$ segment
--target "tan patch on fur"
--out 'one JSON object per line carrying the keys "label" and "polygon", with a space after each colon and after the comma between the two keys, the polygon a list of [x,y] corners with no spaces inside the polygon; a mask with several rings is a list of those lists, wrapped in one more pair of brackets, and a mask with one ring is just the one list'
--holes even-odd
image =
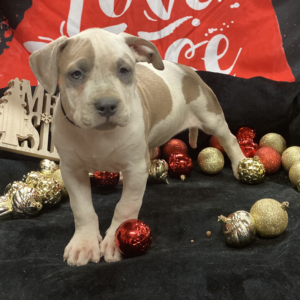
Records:
{"label": "tan patch on fur", "polygon": [[[89,74],[92,70],[94,66],[95,58],[95,52],[92,44],[90,40],[85,38],[80,37],[70,38],[67,44],[63,51],[59,60],[59,66],[58,64],[60,78],[59,82],[60,86],[60,89],[63,89],[70,83],[66,82],[66,78],[63,78],[69,70],[71,66],[76,66],[75,62],[78,62],[78,66],[85,74]],[[77,89],[80,94],[84,89],[84,84],[79,84],[78,86],[72,85],[72,86]]]}
{"label": "tan patch on fur", "polygon": [[136,66],[137,90],[142,100],[142,104],[144,112],[144,117],[146,129],[148,133],[154,125],[165,119],[171,112],[172,108],[172,97],[169,88],[162,78],[157,75],[152,71],[146,67],[138,64]]}
{"label": "tan patch on fur", "polygon": [[[206,85],[196,72],[189,67],[181,64],[176,64],[186,73],[182,80],[182,91],[184,95],[187,104],[188,104],[197,99],[200,95],[200,90],[204,94],[207,100],[207,107],[208,111],[217,114],[222,114],[222,110],[218,101],[215,95],[211,89]],[[200,89],[199,88],[200,85]]]}
{"label": "tan patch on fur", "polygon": [[[58,62],[59,84],[61,95],[61,100],[63,103],[65,111],[70,111],[68,101],[63,101],[66,93],[66,89],[70,86],[71,88],[76,89],[78,96],[85,90],[86,81],[80,84],[73,83],[69,80],[68,75],[70,68],[76,66],[80,68],[87,76],[91,73],[94,66],[95,58],[95,52],[92,44],[90,40],[85,38],[79,37],[70,38],[62,52]],[[69,116],[70,120],[73,118]]]}

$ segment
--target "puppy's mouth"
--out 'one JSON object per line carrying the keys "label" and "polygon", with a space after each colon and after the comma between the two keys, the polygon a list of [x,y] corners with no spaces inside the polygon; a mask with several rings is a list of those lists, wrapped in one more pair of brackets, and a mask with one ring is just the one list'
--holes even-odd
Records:
{"label": "puppy's mouth", "polygon": [[80,124],[81,123],[80,127],[84,129],[91,130],[93,130],[106,131],[115,129],[117,126],[121,127],[125,127],[128,123],[129,122],[129,118],[123,117],[124,118],[108,117],[110,118],[96,116],[95,118],[87,118],[83,117],[82,116]]}

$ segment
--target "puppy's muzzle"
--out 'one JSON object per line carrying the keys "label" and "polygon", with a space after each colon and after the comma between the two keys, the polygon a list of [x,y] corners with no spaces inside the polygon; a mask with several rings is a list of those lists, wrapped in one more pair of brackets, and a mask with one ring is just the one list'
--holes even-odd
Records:
{"label": "puppy's muzzle", "polygon": [[102,116],[107,118],[107,119],[112,116],[116,113],[119,101],[116,99],[98,99],[94,104],[95,107],[98,113]]}

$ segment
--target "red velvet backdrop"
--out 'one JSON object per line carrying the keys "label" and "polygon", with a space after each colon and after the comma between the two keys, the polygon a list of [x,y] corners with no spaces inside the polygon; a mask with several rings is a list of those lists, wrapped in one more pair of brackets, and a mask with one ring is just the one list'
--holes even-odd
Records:
{"label": "red velvet backdrop", "polygon": [[[46,44],[62,35],[72,36],[81,31],[93,27],[99,27],[115,33],[124,31],[152,41],[156,46],[164,59],[186,64],[197,70],[204,70],[248,78],[256,76],[263,76],[270,79],[284,81],[294,81],[295,79],[288,64],[282,45],[282,40],[275,12],[270,0],[253,0],[249,1],[233,0],[209,0],[205,1],[191,0],[72,0],[65,1],[57,0],[48,1],[43,0],[33,0],[32,5],[25,13],[24,17],[14,32],[8,27],[5,36],[14,35],[9,48],[4,50],[0,57],[0,88],[6,87],[9,80],[16,77],[30,80],[32,85],[38,84],[28,65],[28,58],[31,52],[42,47]],[[4,20],[1,25],[8,25],[9,20]]]}

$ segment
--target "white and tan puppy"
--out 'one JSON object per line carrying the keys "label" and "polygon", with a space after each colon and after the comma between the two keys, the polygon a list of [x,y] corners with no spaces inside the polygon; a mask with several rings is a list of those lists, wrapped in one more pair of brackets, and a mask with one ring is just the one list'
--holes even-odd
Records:
{"label": "white and tan puppy", "polygon": [[[179,132],[185,129],[190,128],[190,146],[196,148],[198,129],[217,137],[231,160],[235,177],[239,161],[244,158],[236,139],[230,132],[223,113],[215,95],[193,70],[188,67],[162,60],[155,46],[148,41],[125,33],[117,35],[98,29],[88,29],[71,38],[61,37],[30,55],[30,65],[36,77],[50,94],[54,93],[59,79],[60,96],[54,112],[53,125],[53,140],[61,159],[61,172],[70,196],[70,202],[75,222],[75,232],[63,255],[69,265],[83,265],[91,261],[97,263],[102,255],[107,262],[117,261],[122,258],[114,243],[115,231],[124,220],[138,217],[147,181],[151,154],[155,148],[162,145]],[[116,207],[112,221],[103,241],[100,234],[98,219],[93,206],[88,172],[98,171],[123,172],[123,192],[120,200]]]}

